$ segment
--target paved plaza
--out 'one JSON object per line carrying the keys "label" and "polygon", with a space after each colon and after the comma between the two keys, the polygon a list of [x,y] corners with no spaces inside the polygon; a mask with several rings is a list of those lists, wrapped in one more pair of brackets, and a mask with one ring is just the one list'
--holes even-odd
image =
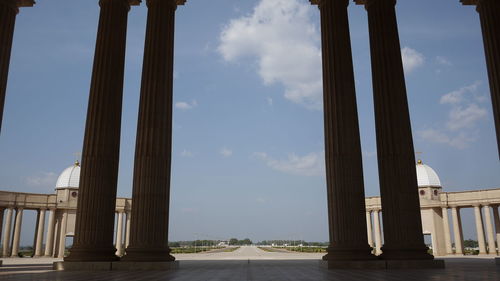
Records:
{"label": "paved plaza", "polygon": [[70,280],[74,281],[93,280],[161,280],[194,281],[224,280],[231,281],[243,280],[247,281],[254,280],[272,281],[287,280],[291,281],[298,280],[302,281],[313,280],[346,280],[423,280],[427,281],[442,280],[500,280],[500,266],[496,266],[493,257],[474,257],[446,258],[446,269],[420,270],[328,270],[318,266],[318,261],[323,254],[290,253],[284,252],[267,252],[252,246],[245,246],[233,252],[226,252],[191,254],[179,254],[175,255],[180,262],[180,269],[168,272],[152,271],[83,272],[58,272],[52,270],[52,262],[61,259],[37,258],[39,259],[20,258],[3,259],[3,265],[0,269],[0,280]]}

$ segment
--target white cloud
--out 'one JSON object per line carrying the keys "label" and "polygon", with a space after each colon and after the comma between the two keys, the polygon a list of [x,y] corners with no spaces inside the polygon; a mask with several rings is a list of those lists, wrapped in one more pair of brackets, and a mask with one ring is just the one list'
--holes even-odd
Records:
{"label": "white cloud", "polygon": [[24,180],[27,185],[35,187],[55,187],[58,176],[56,173],[52,172],[42,172],[35,175],[27,177]]}
{"label": "white cloud", "polygon": [[436,58],[436,62],[441,65],[446,66],[452,66],[453,64],[445,57],[441,56],[437,56]]}
{"label": "white cloud", "polygon": [[273,99],[269,97],[267,97],[267,102],[269,106],[272,106],[273,104]]}
{"label": "white cloud", "polygon": [[196,100],[192,100],[191,103],[180,101],[182,102],[177,102],[175,103],[175,107],[182,110],[187,110],[192,109],[198,105],[197,101]]}
{"label": "white cloud", "polygon": [[441,97],[440,102],[442,104],[458,104],[464,102],[466,95],[470,95],[477,96],[477,92],[478,88],[481,84],[481,81],[477,81],[472,84],[467,86],[461,87],[460,89],[452,91],[446,94]]}
{"label": "white cloud", "polygon": [[402,55],[403,65],[405,73],[410,73],[417,68],[423,65],[425,61],[425,59],[424,55],[420,53],[415,50],[408,47],[404,47],[401,51]]}
{"label": "white cloud", "polygon": [[181,152],[181,156],[185,157],[189,157],[190,158],[194,157],[194,154],[190,151],[185,149]]}
{"label": "white cloud", "polygon": [[220,43],[218,50],[226,61],[233,62],[246,57],[255,58],[258,66],[257,72],[266,85],[278,83],[283,85],[285,89],[285,98],[295,103],[303,105],[311,109],[321,109],[322,100],[321,63],[320,35],[312,20],[313,6],[309,5],[307,1],[291,0],[261,0],[254,9],[252,14],[231,20],[223,29],[220,35]]}
{"label": "white cloud", "polygon": [[466,148],[470,143],[475,142],[478,138],[479,132],[477,128],[478,122],[486,118],[488,114],[488,110],[480,104],[486,100],[484,95],[480,94],[479,89],[481,82],[475,82],[472,84],[450,92],[442,96],[440,100],[440,104],[450,106],[448,117],[444,125],[418,131],[417,134],[421,139],[431,142],[445,144],[460,149]]}
{"label": "white cloud", "polygon": [[222,156],[226,157],[230,157],[233,153],[233,151],[232,150],[225,147],[224,147],[220,149],[219,152]]}
{"label": "white cloud", "polygon": [[271,157],[265,152],[256,152],[253,156],[265,162],[267,166],[275,170],[294,175],[309,176],[314,176],[323,175],[325,170],[324,153],[310,153],[302,157],[295,154],[289,154],[287,159],[281,160],[277,160]]}

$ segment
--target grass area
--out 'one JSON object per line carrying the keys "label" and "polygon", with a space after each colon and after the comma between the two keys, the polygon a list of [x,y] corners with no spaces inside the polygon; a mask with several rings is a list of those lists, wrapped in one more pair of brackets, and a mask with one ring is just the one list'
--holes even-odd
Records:
{"label": "grass area", "polygon": [[291,251],[309,253],[326,253],[326,248],[324,247],[287,247],[284,249]]}
{"label": "grass area", "polygon": [[220,249],[225,247],[174,247],[176,248],[171,248],[171,254],[178,254],[197,253],[204,252],[216,249]]}

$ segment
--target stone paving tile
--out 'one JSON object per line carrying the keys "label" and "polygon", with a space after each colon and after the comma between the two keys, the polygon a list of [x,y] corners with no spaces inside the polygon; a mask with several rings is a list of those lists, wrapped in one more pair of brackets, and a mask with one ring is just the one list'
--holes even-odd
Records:
{"label": "stone paving tile", "polygon": [[447,269],[421,270],[327,270],[318,266],[318,261],[306,260],[281,260],[269,261],[265,260],[245,261],[182,261],[178,270],[167,272],[153,271],[143,272],[139,271],[125,272],[62,272],[50,271],[42,273],[25,272],[29,269],[38,270],[47,268],[50,264],[40,265],[17,265],[0,268],[0,280],[35,280],[39,281],[52,280],[67,280],[76,281],[99,280],[155,280],[178,281],[291,281],[362,281],[394,280],[421,281],[441,281],[500,280],[500,266],[496,266],[492,259],[479,260],[467,259],[446,259]]}

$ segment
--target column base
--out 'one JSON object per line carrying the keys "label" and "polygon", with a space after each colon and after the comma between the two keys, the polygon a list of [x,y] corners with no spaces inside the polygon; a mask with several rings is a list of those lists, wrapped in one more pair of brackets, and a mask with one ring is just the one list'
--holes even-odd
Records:
{"label": "column base", "polygon": [[435,257],[427,252],[428,248],[427,247],[423,248],[411,249],[400,248],[394,249],[381,247],[382,254],[379,257],[385,260],[433,260]]}
{"label": "column base", "polygon": [[53,269],[57,271],[147,271],[165,271],[174,270],[179,268],[179,261],[161,262],[128,262],[120,261],[110,262],[89,261],[79,262],[65,261],[63,262],[53,262]]}
{"label": "column base", "polygon": [[372,248],[368,247],[361,249],[357,249],[352,247],[348,248],[334,247],[329,247],[327,250],[327,254],[321,258],[326,261],[357,261],[374,260],[378,258],[372,254]]}
{"label": "column base", "polygon": [[175,257],[170,254],[171,250],[168,248],[132,248],[130,247],[126,249],[126,255],[122,257],[121,261],[124,262],[171,262],[175,261]]}
{"label": "column base", "polygon": [[117,261],[120,259],[115,254],[116,250],[115,248],[103,249],[87,249],[71,248],[68,256],[63,258],[65,262],[108,262]]}

